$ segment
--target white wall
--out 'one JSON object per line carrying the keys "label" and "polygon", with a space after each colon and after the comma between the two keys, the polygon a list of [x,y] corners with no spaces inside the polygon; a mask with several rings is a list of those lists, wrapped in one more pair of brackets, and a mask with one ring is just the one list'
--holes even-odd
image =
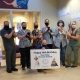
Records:
{"label": "white wall", "polygon": [[58,10],[59,15],[59,18],[64,20],[66,23],[67,26],[69,22],[73,20],[76,20],[80,26],[80,0],[60,0],[59,4],[60,2],[59,7],[59,12]]}
{"label": "white wall", "polygon": [[43,27],[44,21],[47,17],[50,21],[50,26],[52,27],[56,26],[57,18],[58,20],[57,11],[58,13],[57,4],[57,0],[29,0],[29,5],[28,3],[29,8],[28,6],[28,11],[39,11],[41,14],[41,27]]}

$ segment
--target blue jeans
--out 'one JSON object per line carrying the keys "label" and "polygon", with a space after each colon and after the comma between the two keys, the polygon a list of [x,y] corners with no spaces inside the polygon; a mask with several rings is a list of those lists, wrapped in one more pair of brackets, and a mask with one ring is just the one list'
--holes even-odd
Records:
{"label": "blue jeans", "polygon": [[64,47],[60,47],[60,60],[63,66],[65,66],[65,56],[66,50],[66,46]]}

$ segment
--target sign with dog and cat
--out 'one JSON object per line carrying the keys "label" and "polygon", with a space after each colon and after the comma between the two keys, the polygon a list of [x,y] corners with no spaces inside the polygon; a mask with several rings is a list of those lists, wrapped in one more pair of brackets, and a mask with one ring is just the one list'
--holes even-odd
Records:
{"label": "sign with dog and cat", "polygon": [[30,51],[31,55],[31,69],[59,69],[60,67],[60,49],[35,49],[37,50],[32,50]]}

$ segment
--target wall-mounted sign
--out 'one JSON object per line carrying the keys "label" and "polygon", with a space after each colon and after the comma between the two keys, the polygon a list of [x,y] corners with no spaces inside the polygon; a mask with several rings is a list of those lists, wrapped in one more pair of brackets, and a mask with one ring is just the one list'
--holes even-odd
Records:
{"label": "wall-mounted sign", "polygon": [[0,0],[0,8],[3,9],[27,9],[28,7],[28,1],[30,0]]}

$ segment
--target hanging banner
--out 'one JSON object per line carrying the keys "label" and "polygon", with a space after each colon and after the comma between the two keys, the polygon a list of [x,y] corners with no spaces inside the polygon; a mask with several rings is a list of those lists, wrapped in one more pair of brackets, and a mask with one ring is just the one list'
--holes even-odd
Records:
{"label": "hanging banner", "polygon": [[60,67],[60,49],[39,49],[35,50],[31,50],[30,52],[31,56],[31,69],[59,69]]}
{"label": "hanging banner", "polygon": [[0,8],[3,9],[27,9],[28,7],[28,1],[30,0],[0,0]]}

